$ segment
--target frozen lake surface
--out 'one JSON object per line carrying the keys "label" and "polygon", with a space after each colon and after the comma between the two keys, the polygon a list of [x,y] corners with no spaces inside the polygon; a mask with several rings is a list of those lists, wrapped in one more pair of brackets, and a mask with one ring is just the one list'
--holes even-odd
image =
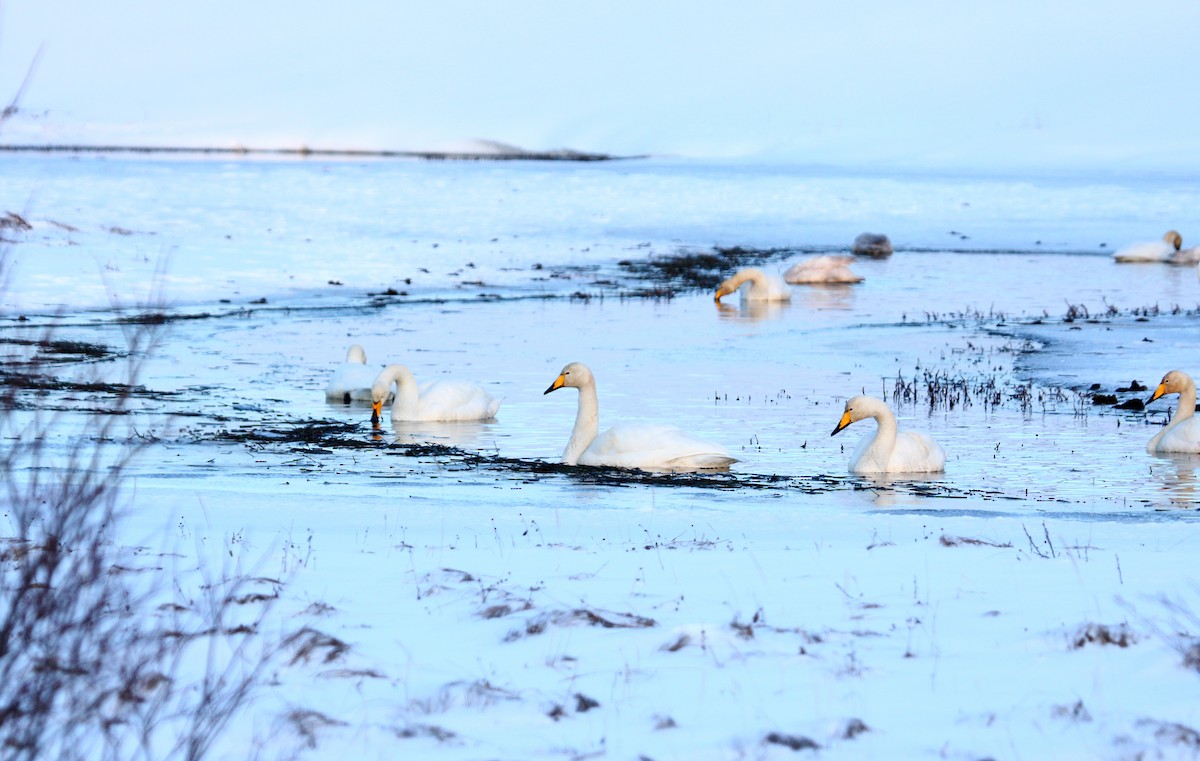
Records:
{"label": "frozen lake surface", "polygon": [[[292,667],[218,747],[223,758],[299,705],[331,719],[312,739],[294,727],[266,743],[269,755],[459,758],[791,758],[787,738],[809,737],[833,757],[1135,757],[1140,751],[1188,758],[1198,746],[1161,728],[1200,726],[1195,678],[1177,651],[1200,627],[1171,617],[1162,595],[1200,607],[1194,575],[1200,456],[1151,457],[1144,446],[1178,401],[1172,396],[1139,411],[1092,404],[1092,392],[1146,400],[1150,391],[1117,392],[1136,380],[1152,389],[1167,370],[1194,367],[1200,286],[1194,267],[1114,264],[1110,253],[1127,242],[1199,230],[1200,187],[1189,177],[862,176],[818,168],[652,160],[588,164],[171,160],[5,156],[2,211],[20,212],[32,229],[3,229],[12,263],[0,336],[55,336],[121,349],[129,314],[167,315],[137,382],[146,388],[134,426],[152,441],[130,471],[131,536],[226,550],[279,569],[287,616],[319,600],[337,611],[320,625],[351,644],[352,679]],[[575,419],[575,390],[542,393],[567,361],[585,361],[597,375],[602,425],[625,419],[669,422],[724,445],[740,460],[728,473],[693,478],[554,468]],[[859,286],[795,286],[791,303],[755,309],[711,298],[722,271],[704,289],[654,275],[644,264],[739,245],[769,272],[812,254],[842,251],[863,230],[888,233],[898,252],[888,260],[858,259]],[[370,405],[327,403],[321,390],[351,343],[362,344],[371,364],[405,363],[418,379],[466,378],[504,399],[494,423],[369,425]],[[886,396],[904,427],[928,431],[948,452],[945,474],[873,480],[845,472],[866,421],[830,438],[848,396]],[[89,391],[43,391],[36,404],[59,412],[64,441],[87,422]],[[1068,644],[1088,624],[1132,626],[1135,647]],[[120,380],[121,360],[59,367]],[[336,436],[304,441],[296,431],[343,423]],[[646,624],[598,625],[579,610]]]}

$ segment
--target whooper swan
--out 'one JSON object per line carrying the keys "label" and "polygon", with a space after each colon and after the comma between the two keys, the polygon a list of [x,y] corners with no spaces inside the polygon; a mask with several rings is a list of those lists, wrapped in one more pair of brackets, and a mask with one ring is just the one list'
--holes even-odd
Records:
{"label": "whooper swan", "polygon": [[1148,442],[1147,451],[1152,454],[1163,453],[1200,453],[1200,420],[1194,416],[1196,401],[1196,387],[1192,378],[1185,371],[1173,370],[1166,374],[1147,402],[1148,404],[1167,394],[1179,394],[1179,405],[1171,421]]}
{"label": "whooper swan", "polygon": [[1182,237],[1176,230],[1169,230],[1163,236],[1161,240],[1130,244],[1120,249],[1113,254],[1114,260],[1119,263],[1141,263],[1172,262],[1174,258],[1180,251],[1182,244]]}
{"label": "whooper swan", "polygon": [[395,385],[395,397],[391,407],[391,417],[394,422],[449,421],[482,421],[494,418],[502,401],[493,397],[479,384],[466,381],[440,379],[426,382],[418,386],[410,370],[405,366],[393,364],[384,368],[376,377],[371,389],[371,398],[373,406],[372,423],[378,423],[384,401]]}
{"label": "whooper swan", "polygon": [[850,461],[849,472],[857,474],[892,473],[928,473],[944,471],[946,457],[943,449],[926,434],[909,431],[898,432],[895,416],[883,401],[873,397],[860,395],[850,398],[846,403],[844,413],[831,435],[835,435],[852,423],[868,418],[876,418],[877,428],[874,434],[864,436]]}
{"label": "whooper swan", "polygon": [[791,266],[784,274],[784,281],[793,284],[849,284],[861,282],[865,279],[851,270],[850,265],[854,260],[853,256],[839,255],[820,255],[803,260]]}
{"label": "whooper swan", "polygon": [[[742,288],[741,297],[742,301],[789,301],[791,297],[791,292],[784,280],[777,275],[770,275],[757,268],[742,268],[732,276],[721,283],[715,292],[715,300],[719,301],[724,296],[732,293]],[[741,288],[748,283],[747,287]]]}
{"label": "whooper swan", "polygon": [[563,387],[573,387],[579,390],[577,416],[570,438],[562,456],[562,463],[569,465],[604,466],[659,471],[724,470],[737,460],[723,447],[696,438],[673,426],[642,423],[619,423],[598,436],[599,426],[598,399],[594,377],[590,369],[582,363],[574,362],[565,366],[559,375],[544,393],[548,394]]}
{"label": "whooper swan", "polygon": [[349,403],[353,400],[371,401],[371,387],[378,373],[376,369],[368,366],[365,352],[359,344],[353,344],[348,350],[345,363],[336,368],[325,390],[326,400]]}

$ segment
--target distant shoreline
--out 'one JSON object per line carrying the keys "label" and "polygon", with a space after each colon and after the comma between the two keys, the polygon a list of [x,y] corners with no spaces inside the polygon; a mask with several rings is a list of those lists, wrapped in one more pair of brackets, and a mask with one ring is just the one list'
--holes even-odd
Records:
{"label": "distant shoreline", "polygon": [[0,152],[11,153],[119,153],[142,154],[188,154],[242,156],[273,156],[347,158],[388,158],[457,161],[550,161],[589,162],[640,159],[646,156],[626,156],[561,149],[546,151],[527,151],[523,150],[466,152],[339,149],[323,149],[304,146],[296,148],[267,148],[180,146],[139,146],[51,144],[47,145],[0,145]]}

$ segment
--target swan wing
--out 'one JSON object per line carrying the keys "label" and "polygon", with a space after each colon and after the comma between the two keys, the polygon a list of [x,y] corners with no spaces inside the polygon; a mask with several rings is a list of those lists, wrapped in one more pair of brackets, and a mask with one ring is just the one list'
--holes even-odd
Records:
{"label": "swan wing", "polygon": [[889,462],[888,472],[899,473],[940,472],[945,470],[946,455],[942,447],[926,434],[912,431],[902,431],[897,436],[896,445]]}
{"label": "swan wing", "polygon": [[1148,263],[1169,261],[1175,252],[1174,247],[1164,241],[1153,241],[1131,244],[1115,252],[1113,256],[1115,261],[1123,263]]}
{"label": "swan wing", "polygon": [[621,423],[600,434],[579,458],[579,465],[604,466],[649,470],[678,471],[727,468],[736,461],[724,447],[697,438],[674,426],[648,423]]}
{"label": "swan wing", "polygon": [[493,397],[479,384],[466,381],[448,380],[434,380],[423,383],[419,388],[418,413],[417,418],[422,421],[473,421],[488,420],[496,416],[502,400]]}

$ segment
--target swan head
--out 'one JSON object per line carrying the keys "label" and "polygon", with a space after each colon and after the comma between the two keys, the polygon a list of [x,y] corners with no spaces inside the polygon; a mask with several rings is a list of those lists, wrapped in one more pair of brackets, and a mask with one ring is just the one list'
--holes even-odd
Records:
{"label": "swan head", "polygon": [[859,395],[851,398],[846,402],[844,411],[837,425],[830,435],[835,435],[853,423],[875,415],[878,402],[873,398]]}
{"label": "swan head", "polygon": [[1168,230],[1163,236],[1163,240],[1173,247],[1175,251],[1179,251],[1182,246],[1182,238],[1180,233],[1174,230]]}
{"label": "swan head", "polygon": [[589,368],[582,363],[572,362],[565,366],[558,376],[544,393],[544,395],[563,387],[573,387],[580,388],[593,383],[593,377]]}
{"label": "swan head", "polygon": [[1172,370],[1165,375],[1156,389],[1146,403],[1148,404],[1155,401],[1165,395],[1182,393],[1188,386],[1194,387],[1194,382],[1188,374],[1179,370]]}
{"label": "swan head", "polygon": [[371,388],[372,414],[371,422],[376,425],[381,418],[382,405],[392,391],[393,385],[405,375],[412,376],[405,366],[392,364],[385,367],[376,377]]}
{"label": "swan head", "polygon": [[346,363],[366,364],[367,360],[365,351],[361,345],[355,344],[350,346],[347,353]]}
{"label": "swan head", "polygon": [[759,281],[765,279],[765,274],[762,270],[755,268],[744,268],[739,270],[732,276],[721,283],[718,287],[715,293],[714,300],[719,301],[724,296],[728,295],[735,292],[747,281]]}

